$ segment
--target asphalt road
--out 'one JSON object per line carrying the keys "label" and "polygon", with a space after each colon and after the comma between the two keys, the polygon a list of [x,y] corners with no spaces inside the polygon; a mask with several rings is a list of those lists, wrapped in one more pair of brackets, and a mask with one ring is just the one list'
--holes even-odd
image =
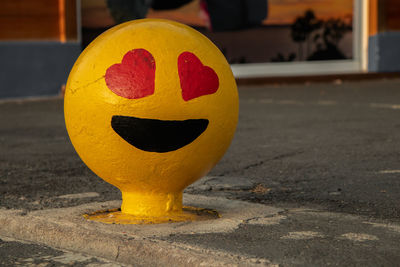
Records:
{"label": "asphalt road", "polygon": [[102,266],[107,267],[114,266],[116,267],[125,266],[120,264],[96,257],[86,255],[79,253],[56,249],[43,245],[17,240],[6,238],[8,239],[0,240],[0,266],[50,266],[54,267],[71,266],[81,267],[86,266]]}
{"label": "asphalt road", "polygon": [[[190,190],[195,193],[211,194],[286,207],[318,207],[323,210],[342,212],[395,222],[400,222],[400,137],[398,133],[400,129],[400,80],[385,81],[279,86],[240,87],[240,117],[236,136],[228,152],[218,165],[211,171],[210,175],[224,177],[242,177],[252,182],[256,187],[251,189],[215,190],[211,188]],[[30,101],[2,101],[0,105],[0,207],[28,210],[72,206],[87,202],[120,199],[119,191],[95,176],[80,160],[69,141],[64,125],[62,99],[57,99]],[[87,197],[69,198],[64,195],[88,192],[98,192]]]}
{"label": "asphalt road", "polygon": [[241,88],[240,93],[241,104],[239,125],[236,137],[227,155],[211,173],[213,175],[238,176],[247,178],[266,187],[268,191],[264,194],[243,194],[241,198],[269,204],[290,204],[290,206],[311,205],[319,205],[328,210],[399,221],[400,217],[400,126],[399,118],[400,112],[400,80],[395,81],[363,82],[338,84],[318,84],[312,85]]}

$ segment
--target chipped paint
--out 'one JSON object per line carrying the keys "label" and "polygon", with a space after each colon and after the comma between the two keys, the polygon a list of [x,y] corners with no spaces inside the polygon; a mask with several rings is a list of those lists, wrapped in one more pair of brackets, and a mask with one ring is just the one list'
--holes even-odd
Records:
{"label": "chipped paint", "polygon": [[372,108],[378,108],[391,109],[396,110],[400,109],[400,105],[399,104],[395,104],[379,103],[371,103],[369,106]]}
{"label": "chipped paint", "polygon": [[349,240],[358,242],[373,241],[379,240],[378,236],[372,235],[361,233],[347,233],[341,235],[340,238],[348,239]]}
{"label": "chipped paint", "polygon": [[379,173],[384,174],[396,174],[400,173],[400,170],[381,170],[383,171],[379,171]]}
{"label": "chipped paint", "polygon": [[277,216],[267,217],[259,217],[250,219],[246,222],[249,224],[258,225],[276,225],[281,223],[281,221],[287,219],[287,216],[279,215],[275,215]]}
{"label": "chipped paint", "polygon": [[58,196],[57,198],[66,199],[77,199],[88,198],[92,198],[100,196],[99,193],[95,192],[86,192],[84,193],[70,194]]}
{"label": "chipped paint", "polygon": [[294,232],[290,232],[286,235],[281,237],[281,239],[285,239],[300,240],[304,240],[316,238],[323,238],[326,236],[322,234],[323,233],[312,231],[298,231]]}
{"label": "chipped paint", "polygon": [[323,100],[319,101],[318,100],[317,105],[326,106],[334,106],[338,104],[336,101],[328,101],[330,100],[322,101]]}
{"label": "chipped paint", "polygon": [[372,225],[373,227],[377,227],[384,228],[391,231],[398,233],[400,233],[400,225],[390,224],[386,224],[370,222],[363,222],[366,224]]}

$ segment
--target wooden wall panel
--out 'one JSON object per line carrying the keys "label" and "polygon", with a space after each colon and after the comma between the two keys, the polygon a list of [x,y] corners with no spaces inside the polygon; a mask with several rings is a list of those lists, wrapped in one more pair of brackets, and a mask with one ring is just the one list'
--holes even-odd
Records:
{"label": "wooden wall panel", "polygon": [[395,31],[400,30],[400,1],[398,0],[384,0],[385,6],[384,10],[385,22],[385,27],[384,27],[386,31]]}
{"label": "wooden wall panel", "polygon": [[369,0],[369,8],[368,6],[369,14],[369,19],[368,17],[369,23],[368,27],[369,31],[369,35],[375,35],[378,31],[378,0]]}
{"label": "wooden wall panel", "polygon": [[73,41],[77,41],[78,39],[78,35],[77,14],[77,8],[76,1],[74,0],[65,0],[65,15],[66,33],[65,31],[66,36],[66,40]]}
{"label": "wooden wall panel", "polygon": [[[57,40],[62,41],[66,39],[66,36],[72,39],[76,39],[77,34],[76,27],[76,9],[75,0],[0,0],[0,40]],[[62,21],[64,24],[64,30],[62,30],[61,23]],[[66,5],[60,8],[60,4]],[[64,14],[60,14],[61,11],[65,12]],[[75,7],[75,12],[71,12]],[[67,9],[69,13],[66,13]]]}

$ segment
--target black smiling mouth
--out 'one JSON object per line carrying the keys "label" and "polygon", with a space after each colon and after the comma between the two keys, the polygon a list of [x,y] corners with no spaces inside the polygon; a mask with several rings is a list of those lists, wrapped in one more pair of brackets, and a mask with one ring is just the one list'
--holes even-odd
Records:
{"label": "black smiling mouth", "polygon": [[181,121],[171,120],[166,120],[148,119],[126,116],[116,115],[112,117],[111,124],[114,131],[127,142],[133,146],[144,151],[161,153],[173,151],[183,147],[191,143],[205,131],[209,122],[207,119],[190,119]]}

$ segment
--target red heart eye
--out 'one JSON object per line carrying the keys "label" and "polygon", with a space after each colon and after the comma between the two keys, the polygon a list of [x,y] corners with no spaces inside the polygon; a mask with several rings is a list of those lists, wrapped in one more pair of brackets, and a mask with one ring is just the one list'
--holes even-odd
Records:
{"label": "red heart eye", "polygon": [[204,66],[197,56],[192,53],[188,52],[184,52],[178,56],[178,70],[182,92],[182,96],[185,101],[188,101],[194,98],[199,97],[205,95],[212,94],[216,92],[219,86],[219,80],[217,75],[213,69],[207,66]]}
{"label": "red heart eye", "polygon": [[154,93],[155,71],[155,61],[152,55],[146,49],[134,49],[125,54],[120,64],[115,64],[111,66],[106,70],[105,81],[108,88],[116,94],[122,97],[130,99],[136,99],[151,95]]}

